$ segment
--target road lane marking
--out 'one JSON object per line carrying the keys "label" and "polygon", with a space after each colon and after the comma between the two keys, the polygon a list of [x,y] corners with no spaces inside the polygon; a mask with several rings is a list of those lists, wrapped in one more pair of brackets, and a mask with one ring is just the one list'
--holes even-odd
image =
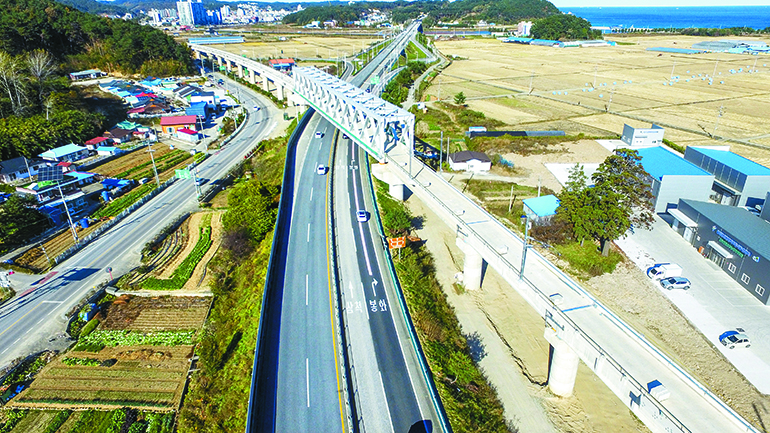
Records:
{"label": "road lane marking", "polygon": [[20,321],[23,319],[33,311],[39,306],[43,303],[41,302],[40,302],[31,309],[7,328],[1,332],[0,331],[0,336],[2,335],[13,327]]}
{"label": "road lane marking", "polygon": [[17,338],[11,346],[15,346],[18,342],[20,339],[21,338]]}
{"label": "road lane marking", "polygon": [[[344,433],[347,431],[345,422],[346,418],[343,403],[343,390],[340,379],[340,370],[336,338],[334,314],[334,309],[332,289],[332,266],[330,248],[330,235],[329,218],[325,218],[325,232],[327,264],[327,278],[330,312],[330,317],[332,342],[334,357],[337,386],[338,402],[341,424],[341,432]],[[325,183],[325,192],[326,202],[329,202],[329,195],[330,181],[327,179]],[[332,153],[330,152],[328,160],[329,167],[332,163]]]}
{"label": "road lane marking", "polygon": [[307,240],[307,242],[309,242],[310,234],[310,223],[308,223]]}
{"label": "road lane marking", "polygon": [[395,433],[395,430],[393,424],[392,418],[390,414],[390,411],[387,399],[387,396],[385,392],[384,382],[383,381],[381,371],[378,371],[379,376],[384,398],[383,399],[383,400],[385,404],[386,413],[388,414],[388,418],[390,423],[391,429],[392,432]]}
{"label": "road lane marking", "polygon": [[40,303],[61,304],[64,302],[62,301],[55,301],[49,300],[45,300]]}
{"label": "road lane marking", "polygon": [[309,360],[310,359],[306,358],[306,384],[307,404],[308,409],[310,406],[310,400],[309,379]]}
{"label": "road lane marking", "polygon": [[[362,250],[363,250],[369,276],[372,276],[372,270],[367,248],[364,244],[365,239],[364,236],[363,225],[362,223],[358,223],[360,234],[362,246]],[[353,180],[356,211],[360,209],[358,192],[356,179],[354,175]]]}
{"label": "road lane marking", "polygon": [[312,202],[313,198],[313,195],[314,189],[315,188],[311,187],[310,200],[308,200]]}
{"label": "road lane marking", "polygon": [[309,289],[308,278],[308,274],[306,274],[305,283],[306,281],[306,294],[305,298],[306,302],[306,307],[308,304],[308,295]]}

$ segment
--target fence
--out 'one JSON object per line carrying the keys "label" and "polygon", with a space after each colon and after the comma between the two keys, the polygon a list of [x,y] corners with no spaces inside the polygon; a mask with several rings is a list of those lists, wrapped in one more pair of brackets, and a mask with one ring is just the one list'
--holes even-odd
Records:
{"label": "fence", "polygon": [[[633,376],[570,318],[542,291],[525,274],[523,287],[511,284],[522,297],[546,319],[546,324],[579,355],[586,365],[599,376],[615,394],[622,398],[633,397],[632,402],[627,405],[652,431],[680,432],[687,433],[692,432],[664,406],[649,394],[648,389]],[[654,346],[643,336],[630,327],[597,299],[536,251],[531,251],[545,267],[560,277],[559,279],[571,289],[590,299],[593,305],[614,325],[664,365],[720,413],[737,426],[748,432],[758,432],[732,409]],[[416,192],[425,193],[437,206],[434,211],[445,216],[443,221],[452,220],[457,228],[458,234],[469,240],[472,235],[483,258],[508,281],[518,280],[518,269],[498,249],[487,242],[471,225],[463,220],[429,189],[417,182],[410,182]],[[495,218],[490,216],[489,221],[498,226],[523,245],[523,240]],[[406,169],[396,161],[389,158],[391,167],[396,167],[405,177],[410,177]],[[438,181],[445,183],[459,196],[463,197],[461,191],[434,174]],[[472,200],[464,199],[465,202],[486,214],[486,210]],[[434,172],[417,160],[417,171]]]}
{"label": "fence", "polygon": [[73,246],[68,249],[55,258],[54,259],[55,264],[58,264],[72,255],[87,245],[104,232],[108,230],[145,203],[174,183],[175,179],[174,176],[162,185],[140,199],[115,217],[92,232],[87,236],[79,241]]}

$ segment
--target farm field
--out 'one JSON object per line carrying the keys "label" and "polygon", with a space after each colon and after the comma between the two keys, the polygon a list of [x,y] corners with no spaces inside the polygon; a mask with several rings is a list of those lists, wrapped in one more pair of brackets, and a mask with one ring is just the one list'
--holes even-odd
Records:
{"label": "farm field", "polygon": [[339,51],[340,56],[351,55],[365,48],[378,40],[369,36],[357,37],[350,37],[332,36],[328,37],[316,36],[286,36],[287,41],[279,41],[276,37],[273,41],[256,42],[248,41],[242,44],[211,45],[212,47],[254,59],[284,57],[307,59],[314,58],[334,59]]}
{"label": "farm field", "polygon": [[152,298],[132,297],[124,295],[107,304],[94,320],[100,320],[100,327],[89,334],[81,336],[78,346],[47,364],[37,375],[29,387],[8,403],[7,407],[21,409],[104,409],[127,407],[146,410],[175,411],[181,399],[193,351],[194,335],[204,322],[211,300],[203,297],[158,297]]}
{"label": "farm field", "polygon": [[[622,37],[617,40],[634,44],[603,47],[563,49],[503,43],[493,39],[461,39],[436,41],[436,46],[446,55],[460,57],[441,74],[441,98],[445,100],[462,91],[467,98],[468,106],[517,129],[564,129],[569,136],[581,133],[600,135],[621,134],[624,122],[636,127],[648,127],[653,121],[666,127],[666,138],[682,145],[730,145],[734,151],[765,165],[770,165],[770,152],[748,146],[770,144],[766,135],[770,127],[770,56],[751,56],[723,53],[685,55],[645,51],[652,47],[689,48],[692,44],[708,38],[683,36]],[[438,80],[434,80],[426,95],[428,100],[436,100],[439,92]],[[744,144],[712,139],[715,131],[717,137],[742,140]],[[680,80],[669,85],[672,76]],[[711,86],[706,75],[714,77]]]}

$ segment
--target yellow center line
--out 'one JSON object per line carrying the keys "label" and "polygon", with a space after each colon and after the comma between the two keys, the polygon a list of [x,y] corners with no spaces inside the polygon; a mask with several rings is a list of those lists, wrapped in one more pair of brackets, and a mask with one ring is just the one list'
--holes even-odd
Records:
{"label": "yellow center line", "polygon": [[[334,316],[331,267],[331,260],[329,246],[330,239],[329,224],[329,220],[328,215],[324,218],[326,227],[326,244],[327,266],[327,273],[330,307],[330,317],[332,328],[332,338],[334,355],[339,405],[341,419],[342,433],[346,432],[345,425],[345,420],[342,397],[342,389],[340,385],[340,380],[339,363],[337,355],[337,347],[334,322],[335,324]],[[327,177],[326,186],[326,202],[329,203],[329,179],[332,177]],[[332,158],[333,152],[330,152],[328,163],[331,172],[332,162]],[[335,143],[337,135],[335,133]]]}
{"label": "yellow center line", "polygon": [[1,332],[0,331],[0,336],[2,335],[13,327],[20,321],[23,319],[44,302],[42,301],[36,305],[26,313],[7,328]]}

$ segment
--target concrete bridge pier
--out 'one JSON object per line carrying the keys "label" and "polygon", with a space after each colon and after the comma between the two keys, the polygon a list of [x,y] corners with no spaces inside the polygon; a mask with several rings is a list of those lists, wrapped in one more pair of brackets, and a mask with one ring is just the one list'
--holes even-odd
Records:
{"label": "concrete bridge pier", "polygon": [[286,97],[285,94],[284,87],[280,85],[276,85],[276,97],[280,100],[286,99],[284,98]]}
{"label": "concrete bridge pier", "polygon": [[456,239],[456,245],[464,252],[463,271],[463,285],[466,290],[477,290],[481,288],[482,277],[484,261],[480,253],[467,242],[466,237],[460,233]]}
{"label": "concrete bridge pier", "polygon": [[239,78],[243,79],[244,77],[244,69],[242,64],[238,63],[237,66],[238,74]]}
{"label": "concrete bridge pier", "polygon": [[397,176],[390,172],[388,164],[382,164],[376,163],[371,166],[372,175],[376,178],[388,184],[389,186],[389,194],[394,198],[400,201],[404,201],[405,199],[407,188],[401,180],[399,180]]}
{"label": "concrete bridge pier", "polygon": [[266,76],[262,75],[263,89],[264,91],[269,92],[270,90],[269,81]]}
{"label": "concrete bridge pier", "polygon": [[256,83],[256,80],[255,75],[256,77],[255,71],[252,70],[248,70],[248,74],[250,83],[253,85],[257,84]]}
{"label": "concrete bridge pier", "polygon": [[556,333],[552,328],[546,328],[545,333],[546,340],[550,343],[552,352],[550,358],[550,362],[548,378],[548,388],[556,395],[562,397],[570,397],[573,393],[579,362],[580,360],[577,354],[569,347],[567,343],[560,339]]}
{"label": "concrete bridge pier", "polygon": [[225,59],[225,62],[226,70],[229,74],[232,71],[234,62],[231,61],[227,59]]}

